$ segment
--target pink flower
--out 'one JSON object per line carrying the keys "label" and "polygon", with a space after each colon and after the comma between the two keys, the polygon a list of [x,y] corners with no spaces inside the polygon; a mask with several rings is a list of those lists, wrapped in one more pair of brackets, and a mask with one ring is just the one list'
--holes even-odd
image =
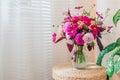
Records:
{"label": "pink flower", "polygon": [[66,22],[63,26],[64,33],[65,32],[67,32],[68,28],[71,27],[72,27],[72,23],[70,22]]}
{"label": "pink flower", "polygon": [[79,9],[83,8],[83,6],[76,6],[75,9]]}
{"label": "pink flower", "polygon": [[66,22],[64,26],[63,25],[64,31],[65,32],[67,37],[71,38],[75,36],[77,32],[77,28],[72,26],[72,23],[70,22]]}
{"label": "pink flower", "polygon": [[74,27],[68,27],[66,34],[70,37],[70,38],[75,36],[77,32],[77,29]]}
{"label": "pink flower", "polygon": [[52,36],[52,40],[55,44],[56,40],[56,35],[57,37],[56,33],[53,33]]}
{"label": "pink flower", "polygon": [[82,16],[81,19],[81,20],[85,25],[89,26],[91,23],[92,18],[91,20],[90,18],[86,16]]}
{"label": "pink flower", "polygon": [[97,12],[96,11],[97,16],[102,19],[103,19],[103,16]]}
{"label": "pink flower", "polygon": [[92,33],[86,33],[83,37],[84,42],[87,43],[91,43],[94,39],[94,37]]}
{"label": "pink flower", "polygon": [[75,38],[75,40],[76,44],[80,45],[84,45],[83,35],[79,33],[78,33]]}

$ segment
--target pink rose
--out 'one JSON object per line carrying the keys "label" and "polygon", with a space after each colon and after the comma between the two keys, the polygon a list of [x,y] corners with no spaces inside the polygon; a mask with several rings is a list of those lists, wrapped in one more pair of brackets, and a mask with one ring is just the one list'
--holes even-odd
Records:
{"label": "pink rose", "polygon": [[90,42],[94,41],[94,37],[92,33],[86,33],[83,37],[84,42],[87,43],[92,43]]}

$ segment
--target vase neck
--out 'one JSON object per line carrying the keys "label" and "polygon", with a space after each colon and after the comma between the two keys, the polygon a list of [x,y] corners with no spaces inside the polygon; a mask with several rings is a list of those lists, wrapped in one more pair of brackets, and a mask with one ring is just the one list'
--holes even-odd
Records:
{"label": "vase neck", "polygon": [[83,50],[83,46],[81,46],[76,45],[75,44],[76,50],[82,51]]}

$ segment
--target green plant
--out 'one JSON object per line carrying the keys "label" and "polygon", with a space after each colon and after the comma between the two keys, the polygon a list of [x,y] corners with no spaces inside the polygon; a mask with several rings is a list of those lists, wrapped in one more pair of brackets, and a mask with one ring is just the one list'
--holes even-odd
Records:
{"label": "green plant", "polygon": [[[117,42],[114,42],[105,47],[101,52],[98,57],[97,62],[96,64],[101,66],[102,60],[105,55],[111,52],[112,52],[112,53],[108,59],[107,58],[107,62],[106,71],[108,76],[111,77],[112,77],[114,73],[118,72],[120,69],[120,38],[119,38],[115,41]],[[120,9],[119,9],[116,14],[115,14],[113,18],[113,22],[115,25],[116,27],[117,25],[117,24],[120,19]],[[115,62],[114,58],[115,56],[119,56],[119,57]]]}
{"label": "green plant", "polygon": [[113,22],[115,25],[116,27],[117,25],[117,23],[120,19],[120,9],[119,9],[116,14],[115,14],[113,18]]}

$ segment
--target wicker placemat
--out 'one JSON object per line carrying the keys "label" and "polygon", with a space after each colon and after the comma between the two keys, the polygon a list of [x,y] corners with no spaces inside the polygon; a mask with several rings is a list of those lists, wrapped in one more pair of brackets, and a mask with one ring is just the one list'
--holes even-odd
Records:
{"label": "wicker placemat", "polygon": [[86,67],[88,68],[81,69],[77,69],[73,68],[71,64],[69,63],[63,63],[65,64],[61,64],[54,66],[52,70],[53,70],[52,73],[53,78],[56,80],[106,80],[106,72],[104,67],[97,66],[95,65]]}

